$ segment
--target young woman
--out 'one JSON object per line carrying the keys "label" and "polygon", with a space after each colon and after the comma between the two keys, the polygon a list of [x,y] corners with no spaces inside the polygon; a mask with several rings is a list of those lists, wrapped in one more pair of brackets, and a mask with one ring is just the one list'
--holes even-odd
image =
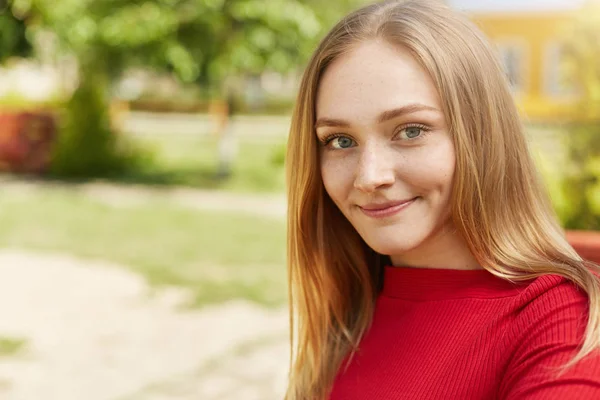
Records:
{"label": "young woman", "polygon": [[567,243],[538,180],[509,87],[493,50],[477,29],[464,18],[435,0],[387,1],[368,6],[344,18],[321,42],[305,72],[293,118],[288,151],[289,244],[288,255],[291,301],[293,358],[287,400],[488,399],[600,399],[600,295],[597,266],[583,261]]}

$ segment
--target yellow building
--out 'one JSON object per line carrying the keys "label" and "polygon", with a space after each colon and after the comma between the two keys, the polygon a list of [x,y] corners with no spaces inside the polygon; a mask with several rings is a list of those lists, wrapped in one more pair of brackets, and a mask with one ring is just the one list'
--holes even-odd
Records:
{"label": "yellow building", "polygon": [[564,84],[561,78],[561,38],[565,25],[571,21],[577,11],[583,6],[584,0],[446,0],[451,7],[466,12],[480,27],[496,46],[512,86],[518,104],[525,118],[534,121],[548,122],[576,118],[578,103],[577,92]]}

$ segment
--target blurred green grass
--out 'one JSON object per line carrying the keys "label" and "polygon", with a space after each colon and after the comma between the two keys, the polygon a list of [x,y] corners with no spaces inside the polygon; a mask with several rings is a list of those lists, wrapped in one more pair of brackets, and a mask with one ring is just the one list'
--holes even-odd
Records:
{"label": "blurred green grass", "polygon": [[20,337],[6,336],[0,336],[0,357],[8,357],[13,356],[17,354],[23,350],[27,343],[26,339]]}
{"label": "blurred green grass", "polygon": [[5,191],[0,198],[0,247],[59,252],[86,258],[106,260],[129,266],[147,278],[153,284],[181,285],[193,291],[197,305],[218,302],[233,298],[243,298],[270,305],[281,304],[286,299],[285,266],[285,225],[283,221],[230,213],[192,210],[171,204],[167,201],[152,201],[132,207],[104,204],[67,189],[47,188],[23,193]]}
{"label": "blurred green grass", "polygon": [[159,185],[179,185],[197,188],[226,190],[233,192],[281,192],[285,187],[283,161],[285,137],[260,139],[252,138],[238,138],[238,156],[233,164],[231,177],[225,180],[217,178],[218,162],[218,139],[214,136],[193,136],[181,135],[171,135],[137,136],[133,138],[135,145],[149,154],[148,159],[129,173],[117,178],[120,182],[126,182]]}

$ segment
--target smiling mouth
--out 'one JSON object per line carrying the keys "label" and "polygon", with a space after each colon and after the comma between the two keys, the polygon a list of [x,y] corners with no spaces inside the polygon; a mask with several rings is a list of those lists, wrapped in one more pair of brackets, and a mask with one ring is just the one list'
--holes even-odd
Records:
{"label": "smiling mouth", "polygon": [[383,203],[379,204],[370,204],[363,206],[358,206],[364,214],[372,218],[384,218],[389,217],[398,213],[402,211],[408,207],[416,201],[420,197],[416,197],[409,200],[404,200],[400,201]]}

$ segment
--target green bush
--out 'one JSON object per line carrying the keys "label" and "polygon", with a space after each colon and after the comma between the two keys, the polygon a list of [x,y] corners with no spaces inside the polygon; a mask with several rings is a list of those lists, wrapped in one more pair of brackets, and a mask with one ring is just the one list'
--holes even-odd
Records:
{"label": "green bush", "polygon": [[573,85],[580,97],[580,103],[577,117],[580,122],[571,125],[566,143],[569,159],[564,175],[565,179],[563,189],[569,205],[564,223],[567,228],[600,230],[600,190],[599,186],[600,168],[600,81],[600,3],[591,0],[584,5],[564,32],[563,49],[565,57],[561,65],[564,75],[565,83]]}
{"label": "green bush", "polygon": [[567,203],[563,223],[567,229],[600,230],[600,123],[589,123],[573,125],[565,137],[569,163],[566,167],[562,188]]}

